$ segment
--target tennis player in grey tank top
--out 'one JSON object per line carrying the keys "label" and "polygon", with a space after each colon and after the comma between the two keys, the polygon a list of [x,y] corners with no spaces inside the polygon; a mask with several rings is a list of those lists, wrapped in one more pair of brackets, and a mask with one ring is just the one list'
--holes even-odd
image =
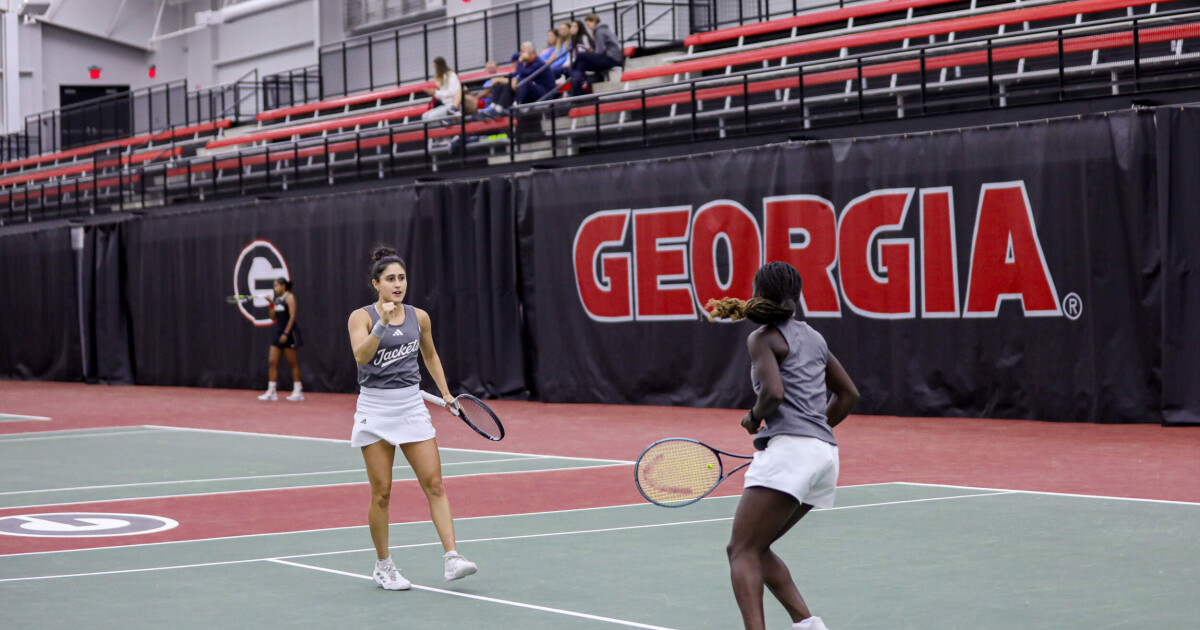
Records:
{"label": "tennis player in grey tank top", "polygon": [[457,552],[451,508],[443,486],[440,457],[430,416],[420,395],[417,356],[419,352],[444,399],[449,403],[455,402],[446,383],[443,367],[433,342],[431,319],[425,311],[403,303],[408,281],[406,265],[391,248],[379,248],[374,252],[370,278],[378,297],[375,303],[352,311],[348,324],[351,345],[358,368],[359,391],[350,445],[361,447],[372,492],[368,513],[369,528],[378,558],[373,573],[373,580],[386,590],[408,590],[412,584],[401,575],[390,555],[388,540],[389,508],[395,452],[398,446],[413,470],[428,501],[431,518],[444,548],[445,580],[456,580],[475,573],[478,567]]}
{"label": "tennis player in grey tank top", "polygon": [[781,558],[769,548],[814,507],[832,508],[838,469],[838,456],[832,428],[845,419],[859,399],[858,391],[838,360],[830,353],[823,337],[808,325],[793,318],[801,293],[801,279],[794,267],[784,262],[767,262],[754,277],[754,298],[749,303],[732,298],[709,302],[714,318],[748,319],[762,326],[750,333],[747,344],[751,360],[751,381],[758,399],[740,423],[753,437],[757,453],[746,473],[745,488],[738,505],[727,550],[734,593],[747,630],[764,630],[763,589],[765,584],[789,613],[795,630],[828,630],[821,618],[813,616]]}

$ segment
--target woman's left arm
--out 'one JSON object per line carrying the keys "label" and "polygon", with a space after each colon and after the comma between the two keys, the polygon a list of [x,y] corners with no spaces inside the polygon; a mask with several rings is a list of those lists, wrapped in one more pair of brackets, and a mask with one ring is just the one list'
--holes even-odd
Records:
{"label": "woman's left arm", "polygon": [[[428,370],[444,399],[448,403],[454,403],[454,398],[450,392],[445,379],[444,370],[434,344],[431,329],[431,319],[426,311],[414,308],[420,330],[420,348],[423,359]],[[447,411],[453,413],[448,404]]]}

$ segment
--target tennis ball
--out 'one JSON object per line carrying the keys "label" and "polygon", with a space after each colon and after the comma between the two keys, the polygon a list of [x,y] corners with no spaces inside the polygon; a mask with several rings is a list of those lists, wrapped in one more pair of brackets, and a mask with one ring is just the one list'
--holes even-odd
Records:
{"label": "tennis ball", "polygon": [[707,467],[709,470],[713,469],[713,465],[712,464],[708,464]]}

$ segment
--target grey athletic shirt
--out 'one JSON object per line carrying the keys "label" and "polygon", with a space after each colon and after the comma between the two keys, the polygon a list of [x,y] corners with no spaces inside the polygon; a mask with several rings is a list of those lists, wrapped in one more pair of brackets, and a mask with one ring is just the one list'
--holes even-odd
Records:
{"label": "grey athletic shirt", "polygon": [[[776,326],[786,339],[789,350],[788,355],[779,365],[784,391],[784,398],[779,407],[765,418],[766,426],[755,435],[754,445],[757,450],[765,450],[770,438],[779,435],[791,435],[816,438],[836,446],[832,430],[827,421],[825,413],[828,397],[825,381],[825,371],[827,360],[827,344],[823,337],[805,323],[792,319]],[[756,394],[760,392],[762,386],[751,364],[751,381]]]}
{"label": "grey athletic shirt", "polygon": [[[381,389],[396,389],[419,384],[420,378],[417,356],[419,351],[420,331],[415,310],[412,306],[403,305],[405,316],[404,323],[398,326],[390,324],[386,329],[375,355],[371,361],[358,367],[358,382],[360,386]],[[381,319],[374,304],[363,307],[371,316],[372,326]]]}

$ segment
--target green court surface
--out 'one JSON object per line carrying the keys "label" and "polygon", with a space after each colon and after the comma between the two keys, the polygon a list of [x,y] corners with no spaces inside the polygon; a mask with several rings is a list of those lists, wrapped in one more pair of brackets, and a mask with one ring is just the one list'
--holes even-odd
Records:
{"label": "green court surface", "polygon": [[[47,506],[80,502],[357,483],[366,480],[360,451],[339,440],[143,426],[122,428],[0,435],[0,509],[30,506]],[[547,470],[612,464],[606,460],[587,460],[518,454],[441,449],[444,477],[502,472]],[[398,455],[394,480],[413,479],[414,475]],[[29,462],[70,462],[70,466],[30,466]]]}
{"label": "green court surface", "polygon": [[[479,564],[480,574],[448,584],[442,580],[441,548],[430,522],[396,524],[390,528],[394,559],[415,586],[411,592],[385,592],[369,581],[374,555],[365,526],[80,550],[0,556],[0,628],[348,628],[379,625],[409,629],[570,629],[623,627],[727,630],[742,627],[730,588],[724,550],[737,497],[721,497],[674,510],[645,504],[456,520],[460,551]],[[1194,586],[1200,579],[1200,505],[899,483],[841,487],[834,509],[814,511],[776,546],[811,606],[833,630],[1196,628],[1200,607]],[[153,465],[164,465],[165,494],[180,494],[189,479],[303,472],[355,467],[356,451],[323,441],[195,432],[192,456],[159,463],[146,451],[169,430],[136,428],[81,433],[77,439],[16,441],[15,436],[0,440],[1,489],[12,493],[14,478],[27,490],[94,479],[94,485],[147,482]],[[446,460],[483,470],[600,465],[605,462],[463,451],[445,451]],[[57,448],[89,467],[115,457],[129,458],[129,465],[101,474],[73,466],[53,477],[12,477],[13,457],[27,465]],[[288,452],[269,468],[245,468],[238,454],[264,438]],[[769,628],[790,627],[781,607],[766,594]],[[62,492],[2,496],[41,505]],[[192,484],[207,491],[231,481]],[[200,456],[216,458],[200,467]]]}

